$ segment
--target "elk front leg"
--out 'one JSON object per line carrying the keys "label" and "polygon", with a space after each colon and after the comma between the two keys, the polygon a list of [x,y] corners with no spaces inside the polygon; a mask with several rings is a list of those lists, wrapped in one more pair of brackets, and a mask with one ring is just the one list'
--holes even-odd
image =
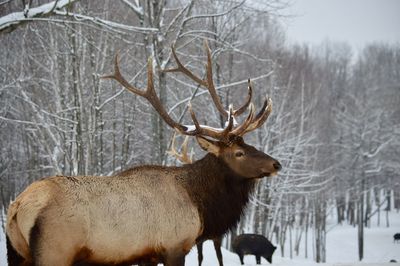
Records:
{"label": "elk front leg", "polygon": [[217,255],[217,256],[219,264],[219,266],[223,266],[223,259],[222,255],[221,248],[222,237],[220,237],[213,240],[214,247]]}
{"label": "elk front leg", "polygon": [[203,248],[203,242],[199,242],[198,244],[197,242],[198,259],[198,265],[201,266],[203,259],[203,251],[202,246]]}

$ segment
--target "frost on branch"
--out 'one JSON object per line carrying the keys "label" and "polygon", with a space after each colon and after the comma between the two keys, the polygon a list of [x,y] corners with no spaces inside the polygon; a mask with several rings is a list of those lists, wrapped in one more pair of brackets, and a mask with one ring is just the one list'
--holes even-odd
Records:
{"label": "frost on branch", "polygon": [[0,18],[0,32],[7,31],[11,31],[15,29],[17,25],[25,22],[30,21],[36,18],[45,17],[55,13],[56,10],[60,10],[75,2],[77,0],[59,0],[55,1],[33,8],[28,7],[30,6],[25,6],[24,10],[20,12],[15,12],[7,15]]}

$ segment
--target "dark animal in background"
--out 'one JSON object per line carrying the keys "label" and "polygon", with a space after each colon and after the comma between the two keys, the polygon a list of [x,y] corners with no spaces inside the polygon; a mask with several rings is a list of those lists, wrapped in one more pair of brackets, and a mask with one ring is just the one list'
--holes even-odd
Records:
{"label": "dark animal in background", "polygon": [[[223,266],[223,259],[221,249],[222,237],[218,237],[218,238],[213,239],[213,242],[214,246],[217,256],[219,264],[219,266]],[[202,248],[204,241],[202,241],[197,243],[198,257],[199,266],[201,266],[203,259],[203,255]]]}
{"label": "dark animal in background", "polygon": [[394,259],[391,259],[390,262],[391,263],[395,263],[398,262]]}
{"label": "dark animal in background", "polygon": [[234,252],[238,254],[242,266],[244,263],[243,259],[244,255],[256,255],[256,264],[261,264],[261,257],[264,257],[268,262],[272,263],[272,256],[276,248],[268,239],[261,235],[253,234],[243,234],[236,237],[233,242],[232,247]]}
{"label": "dark animal in background", "polygon": [[395,235],[394,233],[393,239],[394,237],[394,242],[398,242],[400,239],[400,233],[396,233]]}

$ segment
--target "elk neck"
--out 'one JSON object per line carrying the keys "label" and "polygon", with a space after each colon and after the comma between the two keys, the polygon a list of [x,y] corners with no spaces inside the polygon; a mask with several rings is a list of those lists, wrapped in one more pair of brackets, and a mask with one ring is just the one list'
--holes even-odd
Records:
{"label": "elk neck", "polygon": [[209,153],[204,158],[183,167],[188,169],[188,176],[181,181],[199,212],[203,228],[202,233],[197,240],[200,241],[221,236],[229,230],[234,228],[240,220],[250,195],[253,191],[256,183],[256,179],[250,179],[242,177],[234,173],[221,159],[214,155]]}

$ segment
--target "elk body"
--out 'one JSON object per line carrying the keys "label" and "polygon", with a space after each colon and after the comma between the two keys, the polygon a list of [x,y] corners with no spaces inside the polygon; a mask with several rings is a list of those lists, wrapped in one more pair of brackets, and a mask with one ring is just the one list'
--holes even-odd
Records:
{"label": "elk body", "polygon": [[[261,111],[256,115],[251,100],[252,92],[250,84],[248,98],[241,108],[225,110],[218,97],[212,80],[211,53],[206,44],[208,61],[207,66],[207,77],[203,80],[185,68],[172,50],[178,67],[165,72],[181,72],[201,85],[207,87],[218,110],[227,120],[227,126],[222,129],[211,128],[199,124],[192,109],[190,109],[194,126],[186,126],[175,122],[165,110],[155,92],[153,81],[153,67],[150,59],[148,63],[147,90],[140,90],[129,84],[119,71],[118,58],[116,57],[114,74],[105,77],[115,79],[130,91],[146,98],[157,111],[167,124],[182,134],[196,137],[199,144],[207,153],[204,158],[181,167],[140,166],[110,177],[96,176],[54,176],[34,182],[23,191],[9,207],[6,226],[8,261],[10,265],[58,266],[79,264],[123,265],[153,263],[161,261],[168,266],[183,266],[185,256],[196,242],[218,237],[237,224],[256,182],[260,178],[276,174],[281,167],[278,161],[244,142],[242,136],[258,127],[265,122],[272,109],[270,100],[266,99]],[[248,108],[249,114],[240,125],[236,123],[236,118]]]}

